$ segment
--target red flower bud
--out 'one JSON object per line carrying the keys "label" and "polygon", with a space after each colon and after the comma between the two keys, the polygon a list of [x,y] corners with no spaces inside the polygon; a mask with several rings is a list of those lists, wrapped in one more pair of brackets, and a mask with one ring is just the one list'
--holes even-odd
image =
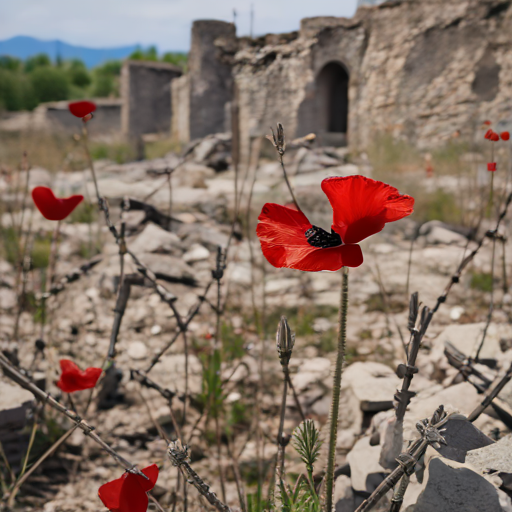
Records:
{"label": "red flower bud", "polygon": [[491,125],[491,121],[487,120],[483,122],[483,125],[489,126]]}
{"label": "red flower bud", "polygon": [[507,131],[503,131],[501,134],[501,139],[505,141],[508,141],[510,138],[510,133]]}
{"label": "red flower bud", "polygon": [[68,107],[70,112],[76,117],[80,118],[84,118],[96,110],[96,106],[95,103],[88,101],[78,101],[76,102],[69,103]]}
{"label": "red flower bud", "polygon": [[489,171],[493,172],[497,170],[497,165],[494,161],[493,163],[488,163],[487,166],[488,171]]}
{"label": "red flower bud", "polygon": [[486,139],[490,140],[493,133],[493,130],[491,129],[489,129],[486,133],[484,137]]}

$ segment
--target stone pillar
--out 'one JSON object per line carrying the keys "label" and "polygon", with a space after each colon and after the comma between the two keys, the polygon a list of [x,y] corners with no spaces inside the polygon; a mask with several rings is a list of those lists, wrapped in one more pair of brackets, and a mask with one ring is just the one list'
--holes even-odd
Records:
{"label": "stone pillar", "polygon": [[172,104],[171,95],[171,81],[183,74],[178,67],[166,63],[143,61],[124,61],[121,76],[121,90],[123,101],[121,116],[122,133],[132,139],[140,138],[143,134],[156,133],[169,133],[171,125]]}
{"label": "stone pillar", "polygon": [[200,138],[213,133],[223,132],[225,124],[225,104],[231,100],[232,94],[232,66],[224,50],[225,46],[236,47],[236,29],[233,23],[213,20],[201,20],[193,22],[191,48],[189,55],[188,64],[190,83],[190,139]]}

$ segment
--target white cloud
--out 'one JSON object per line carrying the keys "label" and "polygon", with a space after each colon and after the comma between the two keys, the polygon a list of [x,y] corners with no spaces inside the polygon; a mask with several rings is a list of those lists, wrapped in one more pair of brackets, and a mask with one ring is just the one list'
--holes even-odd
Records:
{"label": "white cloud", "polygon": [[[27,35],[44,39],[60,39],[72,44],[93,47],[105,47],[120,46],[138,43],[145,45],[156,44],[160,51],[188,49],[190,40],[190,28],[193,20],[210,18],[228,21],[233,21],[233,9],[237,10],[237,27],[239,35],[249,34],[251,0],[78,0],[17,0],[13,2],[0,0],[0,33],[3,39],[18,35]],[[271,32],[285,32],[298,29],[300,21],[303,17],[326,15],[351,17],[355,12],[356,0],[253,0],[254,10],[254,31],[256,35]]]}

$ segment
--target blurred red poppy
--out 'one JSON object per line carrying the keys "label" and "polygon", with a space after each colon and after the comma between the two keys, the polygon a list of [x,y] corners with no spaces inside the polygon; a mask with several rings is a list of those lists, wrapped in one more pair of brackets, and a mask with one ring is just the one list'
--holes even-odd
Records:
{"label": "blurred red poppy", "polygon": [[490,129],[485,133],[484,138],[490,140],[493,133],[494,133],[492,129]]}
{"label": "blurred red poppy", "polygon": [[490,163],[488,163],[487,166],[488,171],[489,171],[493,172],[497,170],[497,164],[494,162]]}
{"label": "blurred red poppy", "polygon": [[264,256],[274,266],[279,268],[284,267],[313,272],[325,270],[335,271],[344,266],[355,267],[362,265],[363,255],[358,242],[382,230],[386,223],[395,221],[413,213],[414,199],[407,195],[401,195],[395,187],[361,176],[357,175],[345,177],[334,177],[323,180],[322,189],[327,196],[333,209],[333,222],[330,233],[316,226],[312,225],[303,213],[292,208],[270,203],[265,204],[259,217],[257,232]]}
{"label": "blurred red poppy", "polygon": [[62,372],[59,380],[56,385],[63,391],[67,393],[71,393],[77,391],[94,388],[102,372],[103,369],[91,367],[83,371],[71,360],[61,359],[60,364],[61,370]]}
{"label": "blurred red poppy", "polygon": [[146,512],[148,505],[148,499],[147,492],[151,490],[155,485],[158,478],[159,472],[157,465],[153,464],[141,470],[148,478],[148,481],[139,475],[127,472],[121,477],[105,484],[100,487],[98,493],[101,500],[106,507],[112,512]]}
{"label": "blurred red poppy", "polygon": [[501,132],[501,139],[505,141],[508,141],[510,138],[510,133],[508,131],[505,131]]}
{"label": "blurred red poppy", "polygon": [[47,187],[39,186],[32,189],[32,197],[35,204],[38,209],[45,218],[49,220],[62,220],[68,216],[84,198],[82,195],[74,195],[67,198],[56,198],[52,190]]}
{"label": "blurred red poppy", "polygon": [[491,121],[487,120],[483,122],[483,126],[484,125],[488,126],[491,125]]}
{"label": "blurred red poppy", "polygon": [[490,137],[490,140],[495,142],[498,141],[499,141],[499,135],[495,132],[493,132]]}
{"label": "blurred red poppy", "polygon": [[96,104],[90,101],[77,101],[75,102],[69,103],[68,107],[70,112],[76,117],[83,118],[96,110]]}

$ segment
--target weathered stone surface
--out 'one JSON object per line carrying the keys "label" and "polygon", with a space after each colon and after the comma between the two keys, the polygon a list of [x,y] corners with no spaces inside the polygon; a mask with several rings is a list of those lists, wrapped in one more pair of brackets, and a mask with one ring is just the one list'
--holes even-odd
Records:
{"label": "weathered stone surface", "polygon": [[508,473],[512,473],[512,435],[508,435],[497,442],[491,445],[477,449],[472,450],[467,453],[466,461],[476,468],[482,473],[490,471],[496,471]]}
{"label": "weathered stone surface", "polygon": [[465,462],[467,459],[467,455],[471,449],[472,453],[478,448],[488,447],[490,445],[494,445],[494,441],[488,437],[464,417],[457,415],[449,420],[443,427],[445,430],[442,434],[447,444],[441,446],[437,451],[444,457],[459,462]]}
{"label": "weathered stone surface", "polygon": [[448,465],[440,458],[435,458],[430,461],[428,468],[428,481],[414,508],[414,512],[452,512],[456,511],[473,512],[502,512],[498,495],[494,486],[481,476],[470,469],[465,467],[455,468]]}
{"label": "weathered stone surface", "polygon": [[173,252],[181,247],[181,242],[178,236],[174,233],[169,232],[154,224],[150,223],[145,226],[143,231],[132,241],[130,243],[130,250],[137,254],[143,253],[164,252]]}
{"label": "weathered stone surface", "polygon": [[368,479],[369,475],[385,473],[385,469],[379,464],[380,450],[380,446],[370,446],[370,437],[363,437],[356,443],[351,451],[347,456],[347,461],[350,465],[352,486],[356,491],[368,491]]}

